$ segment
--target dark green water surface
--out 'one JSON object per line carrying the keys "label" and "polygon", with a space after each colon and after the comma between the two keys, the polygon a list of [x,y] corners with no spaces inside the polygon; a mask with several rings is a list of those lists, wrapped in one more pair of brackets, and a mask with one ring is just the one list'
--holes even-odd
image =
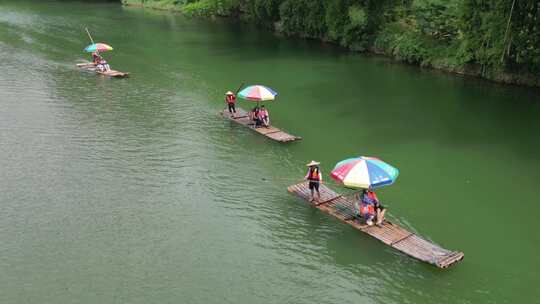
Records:
{"label": "dark green water surface", "polygon": [[[419,69],[346,52],[320,43],[284,38],[243,25],[217,20],[187,19],[177,15],[105,3],[30,1],[0,1],[0,303],[473,303],[540,303],[540,250],[538,181],[540,177],[540,100],[538,90],[504,86]],[[338,160],[357,155],[377,155],[402,171],[397,183],[380,191],[378,196],[390,206],[390,218],[447,248],[465,251],[465,262],[445,271],[411,259],[287,194],[286,186],[303,177],[306,161],[320,160],[325,177]],[[269,85],[280,93],[279,101],[269,105],[273,123],[305,139],[299,143],[277,144],[219,117],[223,92],[236,89],[242,81]],[[113,68],[132,73],[128,80],[109,79],[76,70],[75,63],[87,56],[80,51],[89,43],[83,28],[88,25],[97,40],[111,44],[116,50],[106,55]]]}

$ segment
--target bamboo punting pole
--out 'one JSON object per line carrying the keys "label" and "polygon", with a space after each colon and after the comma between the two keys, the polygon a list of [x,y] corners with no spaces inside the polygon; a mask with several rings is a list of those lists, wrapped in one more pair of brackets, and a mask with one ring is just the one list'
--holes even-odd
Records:
{"label": "bamboo punting pole", "polygon": [[[308,180],[295,178],[279,177],[274,177],[266,178],[264,177],[260,179],[263,181],[271,181],[269,180],[276,181],[284,181],[297,183],[308,182]],[[332,180],[324,180],[319,183],[324,184],[329,184],[335,186],[342,186],[341,184],[337,183]],[[312,181],[315,182],[319,182],[317,181]]]}
{"label": "bamboo punting pole", "polygon": [[[87,27],[85,27],[85,30],[92,44],[96,44],[95,43]],[[99,54],[99,52],[96,47],[96,54],[100,55]]]}
{"label": "bamboo punting pole", "polygon": [[[516,1],[514,0],[512,3],[512,4],[510,12],[508,19],[506,28],[503,40],[503,50],[501,56],[500,62],[502,63],[504,59],[504,55],[507,48],[505,45],[507,39],[507,35],[509,30],[513,12],[514,6]],[[510,48],[510,42],[508,46],[508,52]]]}
{"label": "bamboo punting pole", "polygon": [[238,94],[241,89],[245,84],[245,82],[242,82],[238,88],[235,92],[235,96]]}
{"label": "bamboo punting pole", "polygon": [[91,43],[94,44],[94,41],[87,27],[85,27],[86,33],[87,33],[89,38],[90,38]]}

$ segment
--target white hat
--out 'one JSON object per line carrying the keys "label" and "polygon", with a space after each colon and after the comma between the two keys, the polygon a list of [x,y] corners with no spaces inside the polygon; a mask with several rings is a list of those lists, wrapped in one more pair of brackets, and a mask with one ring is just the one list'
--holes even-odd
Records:
{"label": "white hat", "polygon": [[320,162],[317,162],[313,160],[309,163],[305,165],[308,166],[308,167],[320,165]]}
{"label": "white hat", "polygon": [[234,95],[234,93],[230,91],[228,91],[227,90],[226,95]]}

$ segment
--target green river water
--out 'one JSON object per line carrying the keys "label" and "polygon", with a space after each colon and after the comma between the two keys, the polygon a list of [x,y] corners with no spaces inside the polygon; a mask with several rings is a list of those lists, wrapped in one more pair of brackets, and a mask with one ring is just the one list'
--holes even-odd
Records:
{"label": "green river water", "polygon": [[[0,1],[0,303],[540,303],[540,250],[538,182],[540,175],[540,95],[537,90],[499,85],[393,63],[383,59],[354,54],[321,43],[280,37],[251,27],[222,20],[189,19],[171,13],[125,7],[112,3],[13,1]],[[388,204],[391,219],[447,248],[465,252],[465,261],[444,271],[407,257],[288,194],[285,187],[304,177],[306,161],[320,160],[325,178],[338,160],[359,155],[375,155],[401,169],[397,183],[379,191],[379,197]],[[243,82],[265,84],[280,92],[279,101],[269,104],[272,123],[304,138],[300,143],[278,144],[217,116],[225,90],[234,90]],[[79,71],[74,64],[87,57],[81,50],[89,43],[83,28],[88,25],[96,40],[110,43],[116,50],[105,55],[114,69],[131,72],[131,79],[109,79]]]}

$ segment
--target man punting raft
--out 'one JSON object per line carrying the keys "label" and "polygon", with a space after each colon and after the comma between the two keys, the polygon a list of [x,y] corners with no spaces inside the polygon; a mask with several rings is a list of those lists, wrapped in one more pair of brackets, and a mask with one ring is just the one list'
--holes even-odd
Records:
{"label": "man punting raft", "polygon": [[[287,133],[271,125],[269,112],[265,106],[260,104],[261,102],[268,101],[273,101],[278,94],[273,90],[265,86],[259,85],[252,85],[240,90],[242,87],[241,85],[236,94],[229,91],[225,94],[225,102],[228,107],[221,112],[221,115],[239,124],[246,126],[267,137],[280,142],[287,142],[301,139],[301,138]],[[248,112],[236,106],[236,96],[237,96],[245,100],[258,103],[251,111]]]}
{"label": "man punting raft", "polygon": [[315,202],[314,193],[315,191],[317,194],[317,202],[320,202],[321,198],[320,194],[319,187],[322,182],[322,174],[320,168],[320,162],[317,162],[313,160],[305,166],[309,167],[308,168],[308,171],[304,179],[308,181],[308,186],[310,190],[311,195],[310,202]]}
{"label": "man punting raft", "polygon": [[[436,266],[440,268],[446,268],[459,262],[464,258],[463,252],[449,250],[429,241],[397,224],[385,219],[385,210],[372,189],[392,184],[396,179],[399,173],[397,169],[377,158],[361,156],[344,160],[336,164],[330,175],[334,180],[348,188],[356,189],[361,192],[353,197],[339,194],[320,182],[320,170],[314,170],[319,166],[318,162],[313,161],[307,164],[309,168],[305,181],[289,186],[287,190],[306,201],[319,210],[333,216],[372,237],[399,251],[419,260]],[[314,191],[317,191],[317,200],[314,200]]]}
{"label": "man punting raft", "polygon": [[235,94],[231,91],[227,91],[225,95],[225,101],[227,105],[229,112],[232,117],[234,117],[234,114],[236,114],[236,107],[235,109],[236,101],[236,94]]}
{"label": "man punting raft", "polygon": [[[395,168],[377,158],[360,156],[362,157],[350,158],[337,163],[331,173],[331,177],[348,188],[357,189],[362,190],[354,195],[355,199],[353,207],[353,212],[354,216],[361,220],[369,226],[376,225],[381,226],[383,222],[386,211],[386,207],[383,207],[373,189],[379,187],[392,184],[399,175],[399,171]],[[320,162],[312,161],[306,165],[309,169],[304,179],[308,181],[308,186],[311,194],[309,202],[321,203],[321,197],[319,189],[322,182],[322,174],[319,166]],[[317,200],[315,200],[315,191],[317,194]]]}

